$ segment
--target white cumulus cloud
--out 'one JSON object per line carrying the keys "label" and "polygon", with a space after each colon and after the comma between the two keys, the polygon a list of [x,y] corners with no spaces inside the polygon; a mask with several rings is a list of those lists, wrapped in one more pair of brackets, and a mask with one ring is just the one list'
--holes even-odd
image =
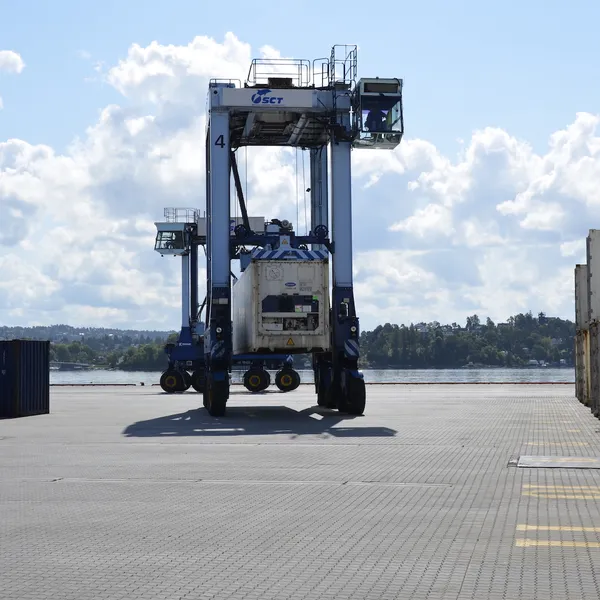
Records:
{"label": "white cumulus cloud", "polygon": [[[164,206],[204,208],[204,150],[206,91],[210,77],[245,79],[252,56],[280,56],[275,48],[265,47],[256,51],[229,32],[222,41],[200,35],[185,45],[131,45],[123,59],[103,70],[104,80],[122,95],[120,103],[103,107],[99,118],[62,155],[50,147],[16,139],[0,141],[0,323],[60,323],[171,328],[178,328],[180,297],[180,259],[162,258],[153,251],[155,232],[153,222],[161,220]],[[546,152],[537,155],[528,143],[497,127],[476,131],[458,156],[444,156],[431,140],[405,139],[395,151],[356,150],[353,154],[353,192],[356,300],[363,329],[385,322],[460,321],[474,312],[501,321],[516,312],[530,309],[568,317],[573,313],[572,274],[574,263],[585,261],[585,235],[600,217],[600,138],[597,134],[598,115],[575,114],[571,125],[550,135]],[[238,151],[243,188],[247,192],[250,215],[291,219],[303,234],[306,220],[304,209],[308,177],[292,148],[264,148]]]}
{"label": "white cumulus cloud", "polygon": [[4,71],[10,73],[21,73],[25,67],[25,64],[21,56],[16,52],[9,50],[0,50],[0,71]]}

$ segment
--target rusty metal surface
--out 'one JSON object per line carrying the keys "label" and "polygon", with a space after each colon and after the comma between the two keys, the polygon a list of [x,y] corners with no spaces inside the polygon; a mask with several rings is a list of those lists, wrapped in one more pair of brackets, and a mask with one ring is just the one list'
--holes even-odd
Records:
{"label": "rusty metal surface", "polygon": [[583,330],[578,330],[574,338],[575,354],[575,369],[576,391],[576,397],[581,403],[585,403],[586,391],[586,375],[585,352],[585,346],[586,342]]}
{"label": "rusty metal surface", "polygon": [[598,322],[592,322],[590,325],[588,339],[589,357],[590,389],[589,397],[586,405],[590,407],[593,415],[598,416],[598,407],[600,396],[600,340],[599,335],[600,331]]}

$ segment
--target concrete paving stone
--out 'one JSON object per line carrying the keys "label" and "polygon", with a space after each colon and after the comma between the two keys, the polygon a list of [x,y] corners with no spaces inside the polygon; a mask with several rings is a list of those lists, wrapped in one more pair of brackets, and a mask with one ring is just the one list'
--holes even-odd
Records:
{"label": "concrete paving stone", "polygon": [[351,417],[317,407],[310,385],[288,394],[270,392],[252,397],[234,386],[226,418],[208,417],[197,394],[165,395],[157,388],[52,388],[50,415],[0,422],[0,587],[2,600],[78,599],[115,600],[275,599],[280,600],[495,599],[595,599],[599,597],[600,532],[581,528],[600,527],[600,471],[595,469],[519,468],[507,464],[517,456],[600,457],[600,422],[574,398],[574,387],[562,385],[369,385],[366,416]]}

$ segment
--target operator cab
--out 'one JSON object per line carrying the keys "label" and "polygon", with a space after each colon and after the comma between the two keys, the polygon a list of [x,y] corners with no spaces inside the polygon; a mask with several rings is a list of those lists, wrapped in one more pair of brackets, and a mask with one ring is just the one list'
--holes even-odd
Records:
{"label": "operator cab", "polygon": [[164,223],[155,223],[157,230],[157,234],[154,249],[162,255],[183,255],[188,253],[189,249],[186,243],[186,234],[185,230],[186,224],[184,223],[162,222]]}
{"label": "operator cab", "polygon": [[383,79],[379,78],[369,79],[364,78],[359,80],[356,87],[354,107],[355,126],[358,132],[353,145],[360,148],[392,149],[400,144],[404,131],[402,100],[402,79]]}

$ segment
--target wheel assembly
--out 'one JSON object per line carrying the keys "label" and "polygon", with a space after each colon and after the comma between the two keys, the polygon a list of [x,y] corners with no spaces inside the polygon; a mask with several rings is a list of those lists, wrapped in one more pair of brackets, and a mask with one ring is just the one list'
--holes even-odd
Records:
{"label": "wheel assembly", "polygon": [[338,381],[333,378],[332,379],[329,385],[326,389],[324,394],[325,402],[325,407],[331,409],[336,409],[342,412],[346,411],[345,410],[345,406],[344,397],[341,391],[341,387]]}
{"label": "wheel assembly", "polygon": [[205,373],[204,369],[198,369],[192,374],[191,379],[191,385],[195,391],[199,393],[203,393],[205,385]]}
{"label": "wheel assembly", "polygon": [[314,374],[315,390],[317,394],[317,402],[318,406],[323,407],[336,408],[335,402],[333,406],[327,406],[332,403],[329,392],[332,382],[331,373],[331,369],[328,363],[324,360],[315,360],[313,356],[313,370]]}
{"label": "wheel assembly", "polygon": [[192,377],[189,372],[184,370],[182,372],[184,383],[184,391],[190,388],[192,384]]}
{"label": "wheel assembly", "polygon": [[209,414],[215,417],[221,417],[225,415],[226,411],[226,405],[229,394],[229,383],[228,378],[222,381],[217,381],[211,380],[207,381],[204,393],[204,399],[203,403]]}
{"label": "wheel assembly", "polygon": [[363,415],[366,404],[366,389],[364,379],[353,376],[346,376],[346,387],[341,392],[338,401],[338,410],[352,415]]}
{"label": "wheel assembly", "polygon": [[323,382],[319,382],[317,394],[317,402],[318,406],[333,409],[337,408],[336,402],[332,395],[332,384],[327,385]]}
{"label": "wheel assembly", "polygon": [[179,371],[172,369],[164,372],[161,376],[160,381],[160,385],[163,390],[168,393],[182,392],[186,390],[188,386],[184,375]]}
{"label": "wheel assembly", "polygon": [[276,386],[283,392],[289,392],[295,390],[300,384],[300,377],[296,370],[285,368],[277,372],[275,379]]}
{"label": "wheel assembly", "polygon": [[265,369],[250,369],[244,373],[243,380],[243,384],[247,390],[254,393],[262,391],[268,388],[271,382],[270,374]]}
{"label": "wheel assembly", "polygon": [[327,390],[322,387],[319,387],[319,389],[317,393],[317,405],[321,407],[326,407],[327,403]]}

